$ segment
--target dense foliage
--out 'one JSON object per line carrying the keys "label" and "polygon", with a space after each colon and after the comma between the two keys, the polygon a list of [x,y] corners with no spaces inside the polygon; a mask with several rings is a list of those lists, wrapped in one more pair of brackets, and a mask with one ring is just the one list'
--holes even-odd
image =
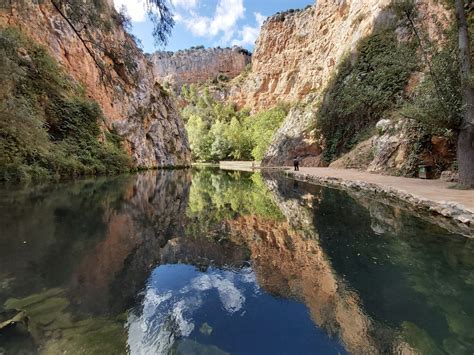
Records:
{"label": "dense foliage", "polygon": [[341,63],[338,73],[329,86],[325,93],[318,118],[317,127],[320,133],[326,139],[326,147],[324,157],[328,163],[336,157],[352,148],[377,121],[382,118],[385,113],[399,103],[403,91],[408,81],[410,74],[416,66],[415,46],[411,43],[399,43],[393,31],[382,31],[372,35],[361,41],[356,59],[348,57]]}
{"label": "dense foliage", "polygon": [[104,117],[98,104],[85,96],[81,87],[66,76],[54,60],[49,56],[44,48],[33,43],[15,30],[7,29],[0,32],[0,80],[2,84],[0,91],[0,180],[14,181],[50,177],[78,176],[79,175],[116,173],[130,169],[130,159],[122,149],[120,138],[112,132],[101,133],[100,125]]}
{"label": "dense foliage", "polygon": [[215,162],[221,160],[261,160],[271,141],[273,135],[287,114],[287,107],[279,106],[267,111],[252,116],[245,110],[237,111],[232,104],[224,104],[214,99],[207,88],[199,92],[195,85],[188,87],[183,87],[182,96],[188,103],[182,113],[185,121],[194,161]]}
{"label": "dense foliage", "polygon": [[449,39],[442,49],[438,50],[434,45],[429,47],[434,49],[430,53],[431,74],[427,73],[424,79],[403,107],[402,114],[407,117],[415,119],[422,124],[427,131],[434,134],[444,134],[451,132],[459,127],[463,112],[461,85],[456,40],[454,33],[449,36]]}

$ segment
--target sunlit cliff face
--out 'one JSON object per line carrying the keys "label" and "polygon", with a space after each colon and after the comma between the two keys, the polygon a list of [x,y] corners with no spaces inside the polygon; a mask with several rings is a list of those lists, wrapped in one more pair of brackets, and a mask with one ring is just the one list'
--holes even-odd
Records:
{"label": "sunlit cliff face", "polygon": [[[39,44],[45,46],[48,52],[74,81],[83,88],[86,95],[98,103],[104,115],[103,129],[116,132],[123,138],[123,143],[135,166],[147,168],[177,166],[189,166],[191,154],[185,129],[174,100],[163,93],[162,80],[155,75],[152,64],[136,46],[122,27],[114,23],[111,29],[107,30],[98,26],[94,30],[94,40],[102,46],[90,45],[88,51],[69,25],[55,9],[51,3],[27,0],[16,6],[14,1],[12,12],[6,7],[0,8],[0,27],[11,27],[16,28]],[[114,58],[114,54],[105,54],[97,48],[115,48],[124,41],[134,52],[130,59],[136,66],[136,70],[133,74],[125,70],[124,55],[119,55],[120,59]],[[106,70],[110,80],[105,80],[92,55],[106,63]]]}

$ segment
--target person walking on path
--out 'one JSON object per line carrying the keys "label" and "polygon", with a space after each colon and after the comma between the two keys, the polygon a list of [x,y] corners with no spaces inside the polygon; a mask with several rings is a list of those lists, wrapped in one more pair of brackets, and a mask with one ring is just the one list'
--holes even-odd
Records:
{"label": "person walking on path", "polygon": [[299,171],[299,161],[298,157],[295,156],[293,161],[294,167],[294,171]]}

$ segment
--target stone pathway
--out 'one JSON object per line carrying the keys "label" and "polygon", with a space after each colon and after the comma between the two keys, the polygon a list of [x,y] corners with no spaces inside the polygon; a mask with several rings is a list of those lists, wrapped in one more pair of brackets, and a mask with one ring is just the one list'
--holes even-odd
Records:
{"label": "stone pathway", "polygon": [[299,172],[295,172],[291,169],[286,171],[289,174],[312,175],[316,177],[341,179],[348,182],[363,182],[391,188],[414,196],[420,199],[433,201],[440,204],[453,203],[461,205],[468,211],[474,214],[474,190],[465,190],[449,189],[454,184],[438,180],[426,180],[415,178],[410,178],[390,176],[369,173],[351,169],[322,168],[308,167],[301,167]]}

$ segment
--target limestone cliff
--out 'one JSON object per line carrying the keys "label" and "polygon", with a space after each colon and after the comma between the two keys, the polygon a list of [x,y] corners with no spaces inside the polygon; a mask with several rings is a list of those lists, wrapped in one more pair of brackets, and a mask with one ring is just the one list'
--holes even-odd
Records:
{"label": "limestone cliff", "polygon": [[338,64],[346,53],[354,50],[359,40],[371,32],[382,9],[391,1],[387,0],[346,1],[322,0],[303,10],[280,13],[267,19],[262,28],[256,44],[252,60],[252,72],[244,83],[232,90],[232,99],[236,101],[242,106],[252,107],[256,111],[268,108],[280,102],[298,102],[304,100],[308,94],[321,92]]}
{"label": "limestone cliff", "polygon": [[[360,42],[380,29],[396,24],[396,15],[390,8],[392,0],[370,0],[366,1],[344,0],[322,0],[303,10],[293,10],[275,15],[267,19],[262,27],[252,58],[252,69],[246,78],[234,81],[229,93],[229,100],[241,107],[251,108],[253,112],[265,110],[283,102],[294,105],[283,125],[276,134],[263,161],[264,165],[281,165],[290,164],[294,156],[300,156],[303,165],[317,166],[321,165],[321,154],[325,148],[324,140],[334,137],[317,137],[315,126],[324,95],[333,78],[337,75],[341,63],[348,58],[353,62]],[[440,3],[423,0],[417,1],[418,15],[417,21],[423,24],[431,38],[439,37],[442,28],[439,24],[451,23],[449,14]],[[406,28],[397,27],[395,32],[399,40],[404,41],[409,35]]]}
{"label": "limestone cliff", "polygon": [[208,48],[208,49],[197,47],[182,51],[175,52],[157,51],[151,55],[151,60],[154,65],[154,71],[158,78],[163,82],[168,82],[179,90],[185,84],[199,84],[211,79],[211,80],[221,75],[225,78],[232,79],[239,75],[251,61],[251,54],[244,49],[236,46],[232,48]]}
{"label": "limestone cliff", "polygon": [[[124,139],[124,145],[131,158],[134,166],[143,168],[190,165],[189,145],[183,123],[172,99],[162,87],[153,70],[153,65],[137,47],[132,39],[124,30],[120,22],[116,20],[117,15],[110,2],[101,2],[108,7],[105,15],[100,15],[99,20],[105,16],[111,17],[105,30],[98,25],[93,31],[94,43],[83,43],[70,25],[50,1],[41,2],[25,1],[20,4],[13,3],[10,8],[3,8],[0,12],[0,28],[14,27],[38,43],[46,47],[49,53],[64,69],[67,74],[84,89],[86,95],[98,103],[105,117],[101,124],[103,132],[114,131]],[[124,43],[123,47],[119,48],[118,43]],[[127,56],[122,52],[127,49]]]}

